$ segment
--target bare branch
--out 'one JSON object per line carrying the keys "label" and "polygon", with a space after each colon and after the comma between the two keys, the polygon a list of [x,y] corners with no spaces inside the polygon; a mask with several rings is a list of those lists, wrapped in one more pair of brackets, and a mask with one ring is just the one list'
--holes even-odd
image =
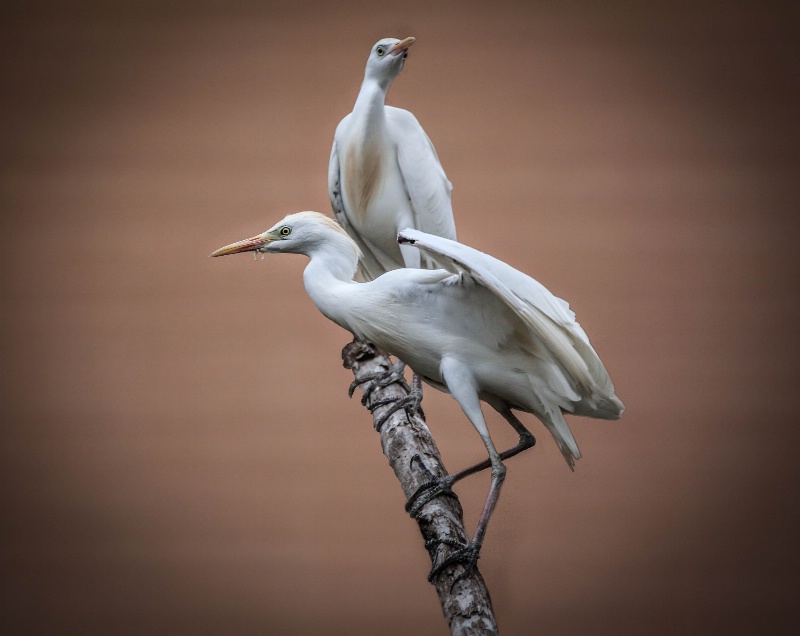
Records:
{"label": "bare branch", "polygon": [[[434,441],[422,415],[418,410],[401,408],[389,416],[379,428],[382,447],[407,499],[430,478],[417,462],[422,461],[429,472],[438,477],[447,475]],[[477,567],[465,575],[463,565],[455,563],[444,569],[434,581],[446,619],[453,635],[470,636],[498,634],[488,591]],[[378,424],[396,402],[408,396],[408,387],[402,380],[383,386],[368,380],[389,370],[392,364],[389,356],[369,344],[354,338],[342,351],[344,366],[354,372],[355,380],[367,393],[362,401],[373,413],[374,423]],[[463,524],[462,508],[455,495],[437,497],[426,504],[416,518],[433,565],[441,563],[460,545],[466,544],[468,537]]]}

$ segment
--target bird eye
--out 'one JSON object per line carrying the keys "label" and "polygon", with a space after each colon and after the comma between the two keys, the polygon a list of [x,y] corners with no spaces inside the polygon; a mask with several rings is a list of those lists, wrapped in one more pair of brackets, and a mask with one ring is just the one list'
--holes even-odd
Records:
{"label": "bird eye", "polygon": [[280,236],[285,237],[291,234],[291,230],[292,229],[287,226],[283,226],[278,231]]}
{"label": "bird eye", "polygon": [[383,57],[383,56],[385,53],[385,49],[382,47],[378,47],[376,50],[377,53],[379,57]]}

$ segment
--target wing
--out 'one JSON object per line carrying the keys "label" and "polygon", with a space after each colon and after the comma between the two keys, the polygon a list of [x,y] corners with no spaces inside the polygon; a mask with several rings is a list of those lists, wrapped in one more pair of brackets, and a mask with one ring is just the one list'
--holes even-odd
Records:
{"label": "wing", "polygon": [[451,203],[452,185],[448,180],[432,143],[413,114],[405,110],[387,106],[385,110],[389,131],[397,149],[399,166],[414,213],[414,227],[424,232],[455,240],[456,232]]}
{"label": "wing", "polygon": [[385,270],[371,249],[354,228],[350,222],[342,193],[343,186],[340,166],[339,145],[340,130],[347,126],[350,115],[347,115],[337,127],[329,161],[328,182],[329,196],[333,213],[339,223],[357,244],[361,250],[360,271],[365,280],[371,280],[382,274]]}
{"label": "wing", "polygon": [[615,397],[613,384],[606,370],[566,302],[556,297],[537,281],[496,258],[454,241],[410,229],[399,233],[398,241],[412,244],[452,271],[464,273],[488,289],[506,304],[540,340],[567,374],[586,401],[591,413],[582,413],[580,407],[575,413],[615,419],[620,416],[623,408],[622,403]]}

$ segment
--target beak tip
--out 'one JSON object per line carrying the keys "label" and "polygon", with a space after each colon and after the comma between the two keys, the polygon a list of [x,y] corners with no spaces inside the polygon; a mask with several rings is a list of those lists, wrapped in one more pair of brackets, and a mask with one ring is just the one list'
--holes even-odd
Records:
{"label": "beak tip", "polygon": [[416,37],[409,36],[398,42],[389,50],[392,55],[398,55],[403,52],[407,51],[408,48],[416,41]]}

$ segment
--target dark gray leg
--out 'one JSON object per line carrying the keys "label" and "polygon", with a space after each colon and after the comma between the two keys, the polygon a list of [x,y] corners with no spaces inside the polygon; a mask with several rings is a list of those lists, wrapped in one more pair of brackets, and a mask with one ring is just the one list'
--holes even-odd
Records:
{"label": "dark gray leg", "polygon": [[[470,420],[483,441],[488,453],[491,470],[491,484],[487,497],[475,534],[469,543],[454,552],[440,563],[434,566],[429,575],[429,580],[433,580],[443,569],[456,562],[464,563],[464,570],[457,580],[467,575],[476,565],[485,536],[489,521],[499,498],[500,491],[506,475],[506,469],[490,437],[480,406],[478,391],[470,368],[456,359],[444,359],[441,364],[441,371],[448,390]],[[512,426],[524,428],[518,421]],[[411,507],[416,509],[417,505]]]}
{"label": "dark gray leg", "polygon": [[[412,517],[416,517],[424,505],[433,499],[441,495],[451,493],[452,486],[458,481],[466,477],[491,467],[491,461],[487,459],[452,475],[437,479],[425,468],[432,479],[422,485],[408,500],[406,504],[406,510]],[[520,437],[517,445],[499,454],[500,460],[506,460],[535,445],[535,438],[518,419],[506,405],[497,411],[511,424]],[[416,459],[424,467],[418,455],[411,459]]]}

